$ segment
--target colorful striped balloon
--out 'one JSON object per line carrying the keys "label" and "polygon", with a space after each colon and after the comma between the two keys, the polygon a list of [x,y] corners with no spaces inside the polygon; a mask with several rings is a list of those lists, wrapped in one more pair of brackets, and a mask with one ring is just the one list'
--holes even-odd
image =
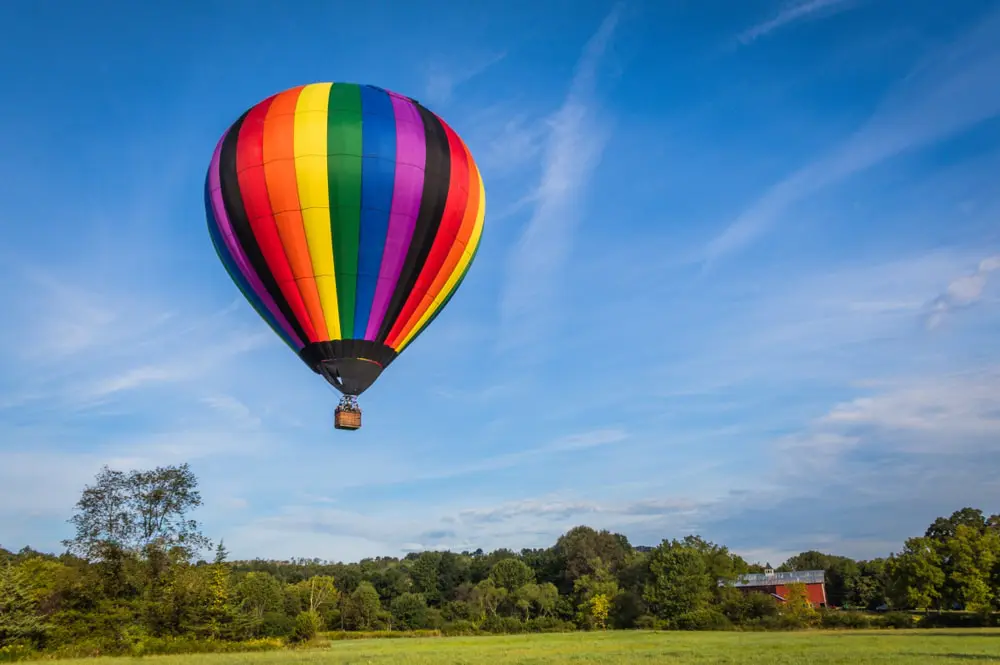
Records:
{"label": "colorful striped balloon", "polygon": [[229,275],[255,310],[306,363],[346,395],[359,395],[377,379],[382,370],[434,320],[460,286],[478,250],[485,218],[485,193],[480,173],[464,141],[442,120],[413,99],[373,86],[341,83],[316,83],[292,88],[268,98],[246,111],[222,136],[211,159],[205,189],[208,226],[214,246]]}

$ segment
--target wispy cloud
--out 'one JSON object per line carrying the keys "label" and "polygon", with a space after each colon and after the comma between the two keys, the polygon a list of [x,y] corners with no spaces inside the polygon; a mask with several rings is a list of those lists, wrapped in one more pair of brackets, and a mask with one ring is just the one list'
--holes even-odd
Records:
{"label": "wispy cloud", "polygon": [[790,207],[819,190],[902,154],[931,144],[997,115],[1000,111],[1000,88],[991,84],[1000,65],[1000,41],[995,37],[1000,31],[1000,12],[995,11],[949,46],[932,53],[922,61],[887,94],[871,117],[839,147],[775,185],[708,243],[705,252],[706,266],[745,247],[776,224]]}
{"label": "wispy cloud", "polygon": [[991,273],[1000,270],[1000,255],[995,255],[983,259],[979,264],[977,270],[971,274],[962,276],[950,282],[946,290],[929,304],[929,313],[927,317],[927,328],[937,328],[949,314],[959,309],[970,307],[982,299]]}
{"label": "wispy cloud", "polygon": [[600,161],[603,149],[610,133],[609,127],[598,118],[595,99],[598,70],[603,55],[614,34],[623,8],[620,4],[614,7],[588,42],[578,63],[569,91],[560,108],[550,121],[542,177],[534,196],[534,212],[510,256],[501,302],[501,344],[516,346],[535,333],[542,320],[552,311],[553,299],[560,270],[569,255],[579,216],[578,203],[592,174]]}
{"label": "wispy cloud", "polygon": [[424,91],[424,101],[431,105],[444,105],[451,101],[455,89],[483,73],[506,58],[506,50],[477,60],[467,61],[460,66],[444,66],[436,62],[428,66],[427,78]]}
{"label": "wispy cloud", "polygon": [[797,22],[841,11],[855,4],[857,0],[802,0],[788,5],[771,18],[756,25],[742,32],[738,37],[738,41],[744,45],[766,36],[781,28]]}
{"label": "wispy cloud", "polygon": [[103,405],[126,394],[158,386],[186,384],[209,375],[238,356],[274,343],[273,334],[259,325],[250,327],[236,322],[241,312],[231,306],[207,314],[195,298],[185,304],[202,311],[178,316],[171,302],[155,294],[95,287],[71,276],[30,266],[14,270],[23,281],[21,289],[5,298],[6,309],[13,317],[5,332],[16,340],[34,340],[34,344],[10,344],[0,351],[0,360],[7,369],[5,381],[0,380],[0,407],[8,409],[32,405],[49,410],[73,411]]}

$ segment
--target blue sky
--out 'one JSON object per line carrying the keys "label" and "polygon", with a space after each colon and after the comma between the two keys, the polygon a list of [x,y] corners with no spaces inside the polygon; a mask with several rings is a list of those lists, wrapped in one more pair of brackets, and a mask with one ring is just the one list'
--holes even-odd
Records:
{"label": "blue sky", "polygon": [[[760,562],[810,548],[862,557],[887,554],[937,516],[967,505],[1000,512],[1000,338],[1000,86],[1000,13],[992,1],[832,0],[715,2],[441,2],[298,3],[294,12],[273,3],[90,4],[87,8],[20,2],[0,6],[0,24],[14,27],[0,46],[2,90],[0,152],[5,239],[0,256],[0,546],[57,549],[78,494],[102,464],[130,468],[189,461],[202,482],[204,530],[238,557],[312,556],[343,561],[416,549],[545,546],[576,523],[619,530],[639,545],[697,532]],[[239,296],[212,251],[202,205],[203,174],[218,136],[246,107],[287,86],[328,80],[372,83],[413,96],[446,119],[465,139],[483,171],[488,205],[482,248],[466,282],[446,310],[363,397],[365,427],[354,434],[332,430],[335,394],[284,346]]]}

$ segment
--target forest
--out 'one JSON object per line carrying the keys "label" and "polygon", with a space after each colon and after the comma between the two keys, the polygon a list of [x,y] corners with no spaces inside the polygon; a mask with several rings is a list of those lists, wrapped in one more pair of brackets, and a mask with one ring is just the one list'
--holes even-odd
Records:
{"label": "forest", "polygon": [[287,648],[324,636],[330,640],[372,636],[445,635],[623,629],[699,630],[785,630],[815,627],[838,628],[996,625],[1000,601],[1000,516],[967,506],[939,518],[883,558],[860,560],[814,551],[801,552],[774,568],[779,571],[824,569],[829,607],[812,607],[806,599],[804,587],[793,586],[783,602],[765,593],[745,593],[731,584],[743,573],[762,572],[769,563],[748,562],[724,546],[693,535],[664,539],[656,545],[632,545],[624,535],[582,525],[568,530],[548,548],[489,551],[427,551],[348,562],[320,560],[231,560],[223,542],[212,543],[190,514],[202,504],[196,476],[185,464],[124,472],[105,467],[82,492],[69,521],[75,531],[60,553],[42,553],[27,547],[15,552],[0,547],[0,662],[49,654],[73,656]]}

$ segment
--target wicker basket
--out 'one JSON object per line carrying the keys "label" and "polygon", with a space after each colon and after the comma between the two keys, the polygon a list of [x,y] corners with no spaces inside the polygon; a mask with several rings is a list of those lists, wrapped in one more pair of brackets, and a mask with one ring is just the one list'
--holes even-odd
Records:
{"label": "wicker basket", "polygon": [[345,410],[338,408],[335,411],[335,429],[341,429],[356,430],[361,427],[361,410]]}

